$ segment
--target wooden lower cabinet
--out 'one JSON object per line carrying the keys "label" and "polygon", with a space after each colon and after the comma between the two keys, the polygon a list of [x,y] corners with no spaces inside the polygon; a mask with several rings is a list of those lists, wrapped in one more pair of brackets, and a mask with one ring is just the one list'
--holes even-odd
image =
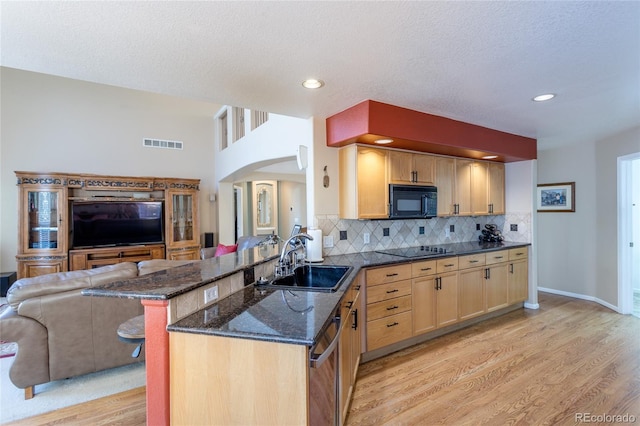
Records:
{"label": "wooden lower cabinet", "polygon": [[[500,250],[486,253],[411,262],[411,280],[405,280],[407,271],[400,268],[410,263],[381,268],[367,270],[367,352],[398,342],[401,336],[406,336],[410,317],[412,336],[417,336],[498,310],[523,301],[528,297],[528,251],[526,247],[516,249]],[[400,278],[400,281],[385,282]]]}
{"label": "wooden lower cabinet", "polygon": [[466,320],[483,314],[486,310],[485,293],[485,278],[486,268],[483,266],[475,268],[463,270],[459,272],[459,316],[460,320]]}
{"label": "wooden lower cabinet", "polygon": [[67,271],[67,267],[68,261],[66,256],[47,256],[42,258],[27,256],[23,257],[17,256],[17,262],[18,266],[17,277],[20,278],[34,277],[54,273]]}
{"label": "wooden lower cabinet", "polygon": [[411,280],[411,263],[366,270],[366,304],[367,316],[366,331],[367,351],[371,351],[412,337],[411,298],[412,285]]}
{"label": "wooden lower cabinet", "polygon": [[508,299],[508,303],[511,304],[524,301],[528,298],[528,251],[527,247],[523,247],[509,250],[509,258],[508,283],[509,290]]}
{"label": "wooden lower cabinet", "polygon": [[167,249],[166,256],[168,260],[200,260],[200,246],[193,247],[184,249]]}
{"label": "wooden lower cabinet", "polygon": [[338,383],[339,391],[339,424],[344,424],[348,412],[349,404],[355,385],[357,373],[362,351],[362,343],[361,323],[363,315],[362,302],[363,299],[360,294],[360,289],[364,280],[364,272],[361,272],[343,300],[343,304],[344,308],[341,314],[341,333],[338,351],[339,360],[339,379]]}
{"label": "wooden lower cabinet", "polygon": [[138,262],[148,260],[165,258],[165,246],[161,244],[145,245],[125,247],[114,247],[72,250],[69,252],[70,262],[70,270],[83,270],[125,262]]}
{"label": "wooden lower cabinet", "polygon": [[487,267],[485,283],[486,299],[486,311],[489,312],[503,308],[509,305],[509,299],[508,295],[509,291],[508,276],[508,271],[509,265],[506,263],[498,263],[500,264],[491,265]]}
{"label": "wooden lower cabinet", "polygon": [[450,273],[441,274],[437,277],[438,289],[436,295],[436,320],[437,327],[442,327],[456,323],[459,319],[458,312],[458,272],[448,272]]}

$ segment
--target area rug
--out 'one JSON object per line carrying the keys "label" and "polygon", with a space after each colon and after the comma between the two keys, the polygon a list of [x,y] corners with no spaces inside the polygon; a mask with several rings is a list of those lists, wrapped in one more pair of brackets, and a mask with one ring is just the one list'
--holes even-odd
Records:
{"label": "area rug", "polygon": [[[56,410],[62,408],[132,389],[142,387],[146,385],[145,364],[141,362],[62,380],[36,385],[34,399],[24,400],[24,390],[16,387],[10,382],[8,371],[15,358],[0,359],[0,425],[13,421]],[[28,420],[23,424],[29,424]]]}

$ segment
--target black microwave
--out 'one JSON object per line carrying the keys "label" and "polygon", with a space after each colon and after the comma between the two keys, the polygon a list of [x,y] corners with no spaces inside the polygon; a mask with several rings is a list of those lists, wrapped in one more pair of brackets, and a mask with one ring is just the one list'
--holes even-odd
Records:
{"label": "black microwave", "polygon": [[431,218],[437,216],[437,188],[434,186],[421,186],[399,185],[389,184],[389,200],[390,204],[389,213],[389,218]]}

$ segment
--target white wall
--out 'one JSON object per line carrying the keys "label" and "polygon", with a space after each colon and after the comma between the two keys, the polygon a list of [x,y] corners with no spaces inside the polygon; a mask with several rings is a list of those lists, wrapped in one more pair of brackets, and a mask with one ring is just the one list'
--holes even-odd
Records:
{"label": "white wall", "polygon": [[538,156],[538,183],[576,182],[575,198],[576,213],[538,213],[538,286],[593,299],[611,307],[616,307],[618,303],[617,278],[617,157],[640,151],[640,126],[600,141],[585,141],[579,144],[551,150],[539,151]]}
{"label": "white wall", "polygon": [[[214,164],[213,117],[220,105],[200,102],[6,68],[0,68],[1,107],[0,154],[0,218],[0,271],[16,271],[15,255],[17,251],[17,191],[14,171],[66,172],[137,176],[152,176],[194,178],[201,178],[201,194],[200,205],[201,231],[215,231],[216,216],[208,197],[214,186]],[[172,150],[144,148],[141,140],[146,137],[184,141],[184,150]]]}
{"label": "white wall", "polygon": [[[308,146],[308,167],[306,173],[306,182],[314,172],[313,139],[313,119],[302,119],[274,114],[269,114],[269,120],[265,123],[224,149],[215,153],[217,190],[218,194],[219,236],[219,242],[225,244],[233,244],[234,240],[233,224],[235,219],[233,208],[233,183],[245,178],[258,168],[284,161],[295,159],[300,145]],[[308,186],[307,193],[307,201],[311,192]],[[307,226],[307,217],[301,225]],[[288,236],[288,231],[283,229],[281,232]]]}

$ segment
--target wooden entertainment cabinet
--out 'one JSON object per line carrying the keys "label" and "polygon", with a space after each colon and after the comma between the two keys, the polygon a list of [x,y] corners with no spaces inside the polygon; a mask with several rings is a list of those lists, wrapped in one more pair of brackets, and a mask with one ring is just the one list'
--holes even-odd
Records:
{"label": "wooden entertainment cabinet", "polygon": [[[138,261],[162,258],[181,260],[200,259],[198,203],[199,179],[112,176],[81,174],[27,172],[15,172],[19,191],[19,203],[18,252],[16,256],[18,267],[18,278],[31,277],[57,272],[85,269],[128,261]],[[164,243],[99,247],[72,248],[72,223],[70,204],[75,201],[163,201]]]}

